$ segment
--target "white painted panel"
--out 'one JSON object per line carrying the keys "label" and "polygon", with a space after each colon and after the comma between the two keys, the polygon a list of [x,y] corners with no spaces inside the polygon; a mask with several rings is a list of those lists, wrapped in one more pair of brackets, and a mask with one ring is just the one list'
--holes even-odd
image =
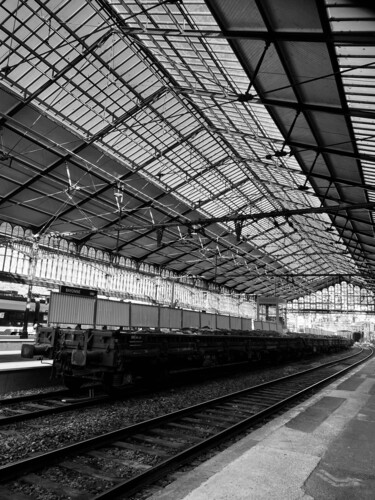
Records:
{"label": "white painted panel", "polygon": [[96,299],[90,297],[76,296],[52,292],[50,298],[50,302],[48,319],[49,323],[69,324],[76,323],[83,325],[94,325],[94,316]]}
{"label": "white painted panel", "polygon": [[217,315],[217,328],[220,329],[230,329],[229,316],[227,316]]}
{"label": "white painted panel", "polygon": [[183,328],[199,328],[200,326],[200,313],[195,311],[183,310],[182,315],[183,315],[183,319],[182,324]]}
{"label": "white painted panel", "polygon": [[205,313],[201,313],[201,327],[203,328],[207,327],[211,329],[216,329],[216,316],[215,314]]}
{"label": "white painted panel", "polygon": [[138,304],[131,304],[131,312],[130,321],[132,327],[158,327],[158,314],[159,316],[158,306],[153,306]]}
{"label": "white painted panel", "polygon": [[129,328],[129,311],[130,307],[128,303],[99,299],[97,304],[96,323],[98,325],[115,326]]}

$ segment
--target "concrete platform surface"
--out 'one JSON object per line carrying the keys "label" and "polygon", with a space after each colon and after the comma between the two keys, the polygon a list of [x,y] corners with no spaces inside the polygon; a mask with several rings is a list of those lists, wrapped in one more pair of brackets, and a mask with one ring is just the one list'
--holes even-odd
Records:
{"label": "concrete platform surface", "polygon": [[147,500],[363,500],[375,500],[375,359],[371,359],[366,364],[338,380],[318,394],[254,432],[211,459],[185,474],[177,475],[177,479],[161,491],[155,493]]}
{"label": "concrete platform surface", "polygon": [[16,360],[6,361],[1,361],[4,358],[1,358],[0,361],[0,372],[10,371],[23,370],[33,368],[38,368],[51,367],[53,361],[49,360],[45,360],[43,361],[35,359],[30,360],[30,359],[21,358]]}
{"label": "concrete platform surface", "polygon": [[21,352],[22,344],[33,344],[34,342],[34,338],[22,339],[17,338],[19,337],[7,337],[1,336],[0,339],[0,354],[4,352],[16,350],[20,350],[18,351]]}
{"label": "concrete platform surface", "polygon": [[34,360],[27,360],[19,362],[8,362],[0,363],[0,396],[10,392],[46,387],[61,384],[61,381],[55,380],[56,379],[51,380],[52,370],[52,363],[49,359],[44,362]]}

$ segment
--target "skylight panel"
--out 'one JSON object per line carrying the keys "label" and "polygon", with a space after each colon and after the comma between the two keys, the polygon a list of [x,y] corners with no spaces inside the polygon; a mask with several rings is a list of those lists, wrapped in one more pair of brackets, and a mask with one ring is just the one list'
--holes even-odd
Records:
{"label": "skylight panel", "polygon": [[[191,202],[196,202],[199,200],[204,199],[209,196],[209,192],[203,188],[201,184],[193,182],[192,183],[181,186],[177,188],[176,192],[183,196],[183,197]],[[206,205],[205,208],[206,210]]]}
{"label": "skylight panel", "polygon": [[256,203],[257,210],[256,210],[257,212],[266,213],[274,210],[274,206],[265,198]]}

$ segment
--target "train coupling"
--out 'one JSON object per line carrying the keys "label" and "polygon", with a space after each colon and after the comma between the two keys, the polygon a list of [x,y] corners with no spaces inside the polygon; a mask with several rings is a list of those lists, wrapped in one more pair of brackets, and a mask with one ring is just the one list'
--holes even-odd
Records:
{"label": "train coupling", "polygon": [[41,356],[50,357],[51,345],[49,344],[40,344],[36,345],[26,344],[22,344],[21,349],[21,357],[23,358],[27,358],[31,359],[35,356]]}

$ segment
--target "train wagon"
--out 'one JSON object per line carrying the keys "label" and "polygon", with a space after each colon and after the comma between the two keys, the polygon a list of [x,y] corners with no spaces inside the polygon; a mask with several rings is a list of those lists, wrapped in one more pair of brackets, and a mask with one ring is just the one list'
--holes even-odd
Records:
{"label": "train wagon", "polygon": [[352,341],[342,337],[302,336],[295,335],[281,336],[274,332],[198,331],[192,333],[176,332],[164,333],[156,331],[139,331],[113,330],[45,328],[38,328],[35,345],[26,344],[22,346],[22,357],[31,358],[35,356],[42,356],[53,360],[53,372],[56,377],[61,377],[68,388],[77,388],[87,381],[100,382],[110,391],[124,388],[143,380],[153,380],[167,375],[171,372],[243,362],[277,361],[297,359],[309,354],[334,352],[352,346]]}

